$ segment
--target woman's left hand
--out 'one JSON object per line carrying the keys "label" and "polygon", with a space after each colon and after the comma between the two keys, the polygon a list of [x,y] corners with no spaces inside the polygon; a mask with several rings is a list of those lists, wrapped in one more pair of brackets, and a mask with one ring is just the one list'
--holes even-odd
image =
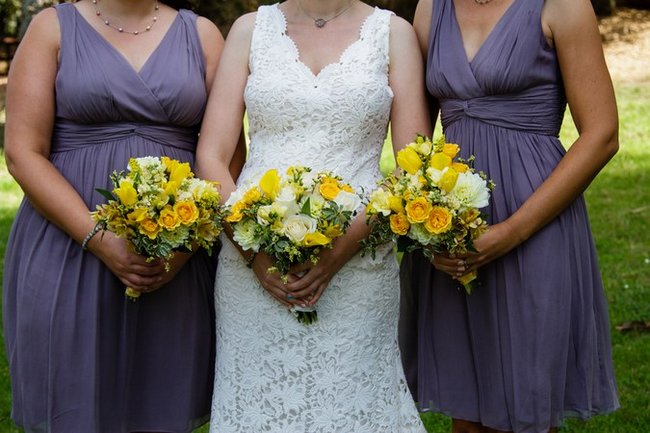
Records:
{"label": "woman's left hand", "polygon": [[151,285],[148,289],[142,291],[146,293],[151,292],[159,289],[164,285],[172,281],[178,273],[191,257],[192,253],[175,252],[172,258],[169,262],[169,270],[167,271],[165,270],[159,274],[158,278],[155,284]]}
{"label": "woman's left hand", "polygon": [[522,240],[515,235],[508,222],[504,221],[490,226],[486,232],[474,241],[474,246],[477,252],[469,252],[463,255],[458,255],[458,257],[464,260],[466,273],[474,271],[496,259],[504,255],[521,244]]}
{"label": "woman's left hand", "polygon": [[307,262],[296,266],[291,269],[290,273],[296,275],[304,274],[301,278],[296,281],[286,285],[286,289],[297,299],[303,300],[309,305],[315,305],[322,295],[324,291],[333,277],[347,261],[346,255],[341,252],[341,248],[335,246],[331,249],[325,248],[319,253],[319,259],[317,263]]}

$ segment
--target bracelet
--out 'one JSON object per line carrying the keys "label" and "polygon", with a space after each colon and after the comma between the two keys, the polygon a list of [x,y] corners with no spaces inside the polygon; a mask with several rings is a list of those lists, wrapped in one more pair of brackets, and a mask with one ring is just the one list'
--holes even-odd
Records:
{"label": "bracelet", "polygon": [[98,222],[90,232],[86,235],[81,244],[82,250],[87,250],[89,241],[94,237],[97,233],[105,228],[104,224],[100,222]]}
{"label": "bracelet", "polygon": [[257,252],[253,252],[251,255],[250,254],[246,260],[246,265],[248,268],[252,268],[253,263],[258,253]]}

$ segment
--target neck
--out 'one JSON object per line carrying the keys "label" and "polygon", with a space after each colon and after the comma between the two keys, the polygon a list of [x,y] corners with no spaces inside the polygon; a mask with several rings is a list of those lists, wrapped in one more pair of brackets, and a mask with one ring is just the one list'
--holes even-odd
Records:
{"label": "neck", "polygon": [[315,17],[327,17],[335,14],[348,7],[350,4],[357,0],[295,0],[300,2],[300,6],[308,14]]}
{"label": "neck", "polygon": [[104,13],[109,14],[114,17],[131,17],[135,18],[142,17],[146,17],[151,15],[153,10],[154,0],[98,0],[98,5]]}

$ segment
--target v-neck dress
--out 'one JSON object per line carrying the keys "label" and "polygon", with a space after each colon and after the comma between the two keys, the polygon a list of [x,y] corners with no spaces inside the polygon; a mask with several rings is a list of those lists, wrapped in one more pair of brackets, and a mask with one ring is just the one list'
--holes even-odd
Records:
{"label": "v-neck dress", "polygon": [[[202,252],[195,255],[169,284],[132,302],[125,299],[123,285],[99,260],[38,213],[27,200],[22,201],[7,244],[3,288],[3,325],[12,383],[12,418],[28,432],[105,433],[139,431],[188,432],[208,419],[213,378],[214,318],[212,301],[215,261]],[[196,27],[196,14],[182,9],[161,42],[139,73],[80,15],[72,3],[56,6],[61,30],[60,60],[56,77],[56,118],[52,135],[50,160],[91,208],[106,201],[94,188],[112,188],[109,177],[114,170],[125,170],[129,157],[165,156],[193,163],[198,131],[206,100],[204,59]]]}
{"label": "v-neck dress", "polygon": [[[481,286],[468,297],[448,275],[436,271],[421,255],[406,255],[402,269],[403,293],[401,339],[408,380],[421,409],[441,412],[463,420],[478,422],[497,430],[538,433],[560,425],[565,416],[587,417],[612,411],[619,407],[612,363],[607,306],[584,200],[580,196],[552,221],[515,250],[478,270]],[[546,40],[541,27],[542,0],[515,0],[470,63],[467,59],[452,0],[435,0],[433,9],[427,67],[427,88],[440,105],[443,130],[448,140],[460,144],[463,158],[475,154],[475,168],[483,171],[497,184],[488,207],[484,210],[492,224],[504,221],[518,209],[549,176],[566,153],[558,138],[566,103],[557,56]]]}

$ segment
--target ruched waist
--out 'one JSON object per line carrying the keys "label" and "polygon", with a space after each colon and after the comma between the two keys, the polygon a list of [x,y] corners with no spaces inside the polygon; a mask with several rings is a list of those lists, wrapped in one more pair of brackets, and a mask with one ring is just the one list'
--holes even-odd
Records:
{"label": "ruched waist", "polygon": [[565,100],[561,90],[554,86],[550,89],[545,86],[531,89],[527,91],[514,94],[510,94],[486,96],[469,99],[440,99],[440,104],[443,129],[463,118],[470,117],[491,125],[510,129],[514,129],[536,134],[558,136],[563,118],[565,106]]}
{"label": "ruched waist", "polygon": [[96,124],[81,124],[61,119],[57,119],[53,130],[52,153],[68,151],[95,144],[99,144],[122,139],[132,136],[137,136],[164,145],[191,151],[195,150],[198,136],[198,127],[182,127],[170,125],[148,124],[133,122],[127,122]]}

